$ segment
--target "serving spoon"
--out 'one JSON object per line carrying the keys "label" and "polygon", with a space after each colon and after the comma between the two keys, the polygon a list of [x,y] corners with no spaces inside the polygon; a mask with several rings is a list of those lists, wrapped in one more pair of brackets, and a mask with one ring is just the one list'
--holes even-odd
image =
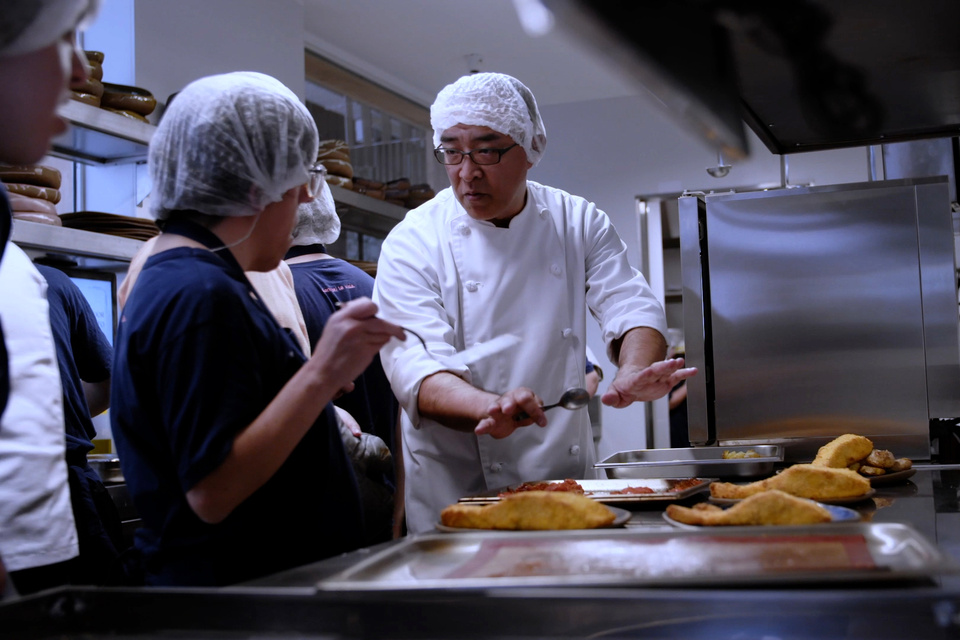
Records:
{"label": "serving spoon", "polygon": [[[541,409],[545,411],[552,408],[561,407],[570,410],[575,410],[586,406],[590,399],[590,394],[586,389],[580,388],[569,388],[561,396],[559,401],[555,403],[547,405],[542,405]],[[524,420],[530,417],[526,412],[522,412],[514,416],[515,421]]]}

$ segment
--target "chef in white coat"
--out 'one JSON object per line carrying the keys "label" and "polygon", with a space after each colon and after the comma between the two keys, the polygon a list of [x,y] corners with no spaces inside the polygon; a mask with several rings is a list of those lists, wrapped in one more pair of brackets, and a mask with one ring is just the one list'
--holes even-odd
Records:
{"label": "chef in white coat", "polygon": [[[626,247],[605,214],[583,198],[527,180],[527,172],[542,158],[547,138],[534,96],[521,82],[505,74],[481,73],[463,77],[440,92],[431,108],[436,160],[444,164],[452,186],[408,214],[383,242],[373,296],[385,319],[412,329],[426,340],[426,350],[415,340],[392,340],[381,350],[382,365],[401,404],[406,520],[408,533],[432,530],[442,508],[467,495],[523,481],[594,477],[595,452],[587,409],[542,411],[540,405],[557,401],[565,389],[584,386],[587,309],[599,321],[611,361],[619,366],[602,402],[615,408],[658,398],[697,370],[683,368],[682,361],[666,360],[665,313],[641,274],[628,265]],[[505,334],[519,336],[520,346],[463,367],[444,357]]]}

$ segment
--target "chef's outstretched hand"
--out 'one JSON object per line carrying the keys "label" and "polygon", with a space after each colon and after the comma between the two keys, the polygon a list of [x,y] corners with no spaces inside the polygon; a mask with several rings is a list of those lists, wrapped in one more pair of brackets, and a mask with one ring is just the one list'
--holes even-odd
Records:
{"label": "chef's outstretched hand", "polygon": [[626,365],[618,370],[614,380],[601,398],[603,404],[617,408],[622,408],[639,401],[652,401],[664,396],[678,383],[697,374],[697,368],[683,368],[684,361],[681,357],[667,360],[656,362],[645,368],[632,365]]}
{"label": "chef's outstretched hand", "polygon": [[488,406],[485,416],[478,424],[474,431],[478,435],[489,435],[497,439],[505,438],[510,435],[518,428],[536,424],[541,427],[547,426],[547,419],[542,407],[542,400],[529,388],[521,387],[505,393],[501,395]]}

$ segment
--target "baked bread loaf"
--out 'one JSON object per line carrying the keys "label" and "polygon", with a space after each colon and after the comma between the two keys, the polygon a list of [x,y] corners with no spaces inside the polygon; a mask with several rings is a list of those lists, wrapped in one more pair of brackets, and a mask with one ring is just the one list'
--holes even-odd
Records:
{"label": "baked bread loaf", "polygon": [[348,189],[353,189],[353,184],[352,179],[343,176],[327,174],[325,179],[328,184]]}
{"label": "baked bread loaf", "polygon": [[810,500],[794,496],[779,490],[769,490],[748,497],[740,502],[725,510],[715,505],[700,503],[691,508],[673,504],[667,506],[666,514],[675,521],[686,524],[702,526],[804,525],[830,522],[832,518],[830,512],[820,505]]}
{"label": "baked bread loaf", "polygon": [[22,195],[34,198],[41,198],[49,201],[56,205],[60,200],[60,191],[56,189],[27,184],[15,183],[6,183],[5,185],[9,193],[14,194]]}
{"label": "baked bread loaf", "polygon": [[83,92],[71,91],[70,98],[79,102],[93,106],[99,107],[101,99],[99,96]]}
{"label": "baked bread loaf", "polygon": [[328,174],[339,176],[352,180],[353,176],[353,168],[349,161],[334,159],[324,159],[320,161],[327,170]]}
{"label": "baked bread loaf", "polygon": [[8,193],[7,196],[13,213],[39,213],[49,215],[57,216],[57,210],[55,205],[51,202],[44,199],[25,196],[13,193]]}
{"label": "baked bread loaf", "polygon": [[406,190],[411,188],[411,184],[409,178],[404,177],[393,180],[386,182],[386,188],[389,189]]}
{"label": "baked bread loaf", "polygon": [[62,223],[59,217],[55,214],[32,212],[22,212],[14,211],[12,214],[13,219],[56,226],[62,226]]}
{"label": "baked bread loaf", "polygon": [[107,108],[123,111],[129,111],[144,116],[150,115],[155,109],[158,103],[150,92],[140,88],[110,83],[103,83],[104,90],[101,100],[101,106]]}
{"label": "baked bread loaf", "polygon": [[853,434],[845,434],[838,437],[821,447],[812,463],[814,466],[838,468],[846,468],[855,462],[860,461],[870,455],[873,450],[873,443],[868,438]]}
{"label": "baked bread loaf", "polygon": [[75,90],[81,93],[85,93],[99,97],[102,97],[104,90],[104,86],[102,82],[89,75],[85,82],[82,86],[78,86]]}
{"label": "baked bread loaf", "polygon": [[349,147],[345,141],[337,139],[320,140],[317,160],[321,162],[327,159],[344,161],[349,163],[351,159]]}
{"label": "baked bread loaf", "polygon": [[385,183],[370,179],[354,176],[353,181],[354,186],[357,190],[361,189],[384,190],[385,188]]}
{"label": "baked bread loaf", "polygon": [[56,189],[60,188],[62,181],[61,171],[53,167],[42,165],[10,165],[0,164],[0,182],[28,184]]}
{"label": "baked bread loaf", "polygon": [[504,496],[496,503],[485,505],[455,504],[444,509],[441,514],[441,523],[447,526],[463,528],[513,530],[536,530],[585,529],[609,526],[616,518],[615,514],[604,505],[580,494],[542,491],[529,491]]}
{"label": "baked bread loaf", "polygon": [[87,59],[87,63],[90,77],[98,81],[102,81],[103,75],[103,70],[102,63],[92,60]]}
{"label": "baked bread loaf", "polygon": [[775,489],[800,497],[818,500],[845,498],[853,498],[867,494],[871,489],[870,480],[846,468],[836,468],[816,466],[811,464],[796,464],[769,478],[759,481],[742,485],[723,482],[715,482],[710,485],[711,495],[716,498],[729,499],[742,499],[764,491]]}
{"label": "baked bread loaf", "polygon": [[106,107],[100,107],[106,110],[116,113],[120,115],[146,123],[149,123],[149,120],[144,116],[140,114],[133,111],[128,110],[124,110]]}

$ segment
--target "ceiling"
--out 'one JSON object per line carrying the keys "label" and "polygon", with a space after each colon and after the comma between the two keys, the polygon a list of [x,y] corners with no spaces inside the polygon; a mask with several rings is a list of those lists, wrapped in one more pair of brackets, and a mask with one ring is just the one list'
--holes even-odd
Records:
{"label": "ceiling", "polygon": [[[429,106],[440,89],[473,70],[503,72],[518,78],[530,87],[541,106],[639,94],[644,90],[620,73],[596,54],[565,36],[556,28],[543,37],[531,37],[522,28],[514,0],[303,0],[308,48],[424,106]],[[480,62],[471,64],[472,56],[480,56]],[[526,0],[515,0],[522,6]]]}
{"label": "ceiling", "polygon": [[[772,2],[749,0],[603,0],[303,0],[307,46],[323,56],[427,107],[445,85],[472,71],[499,71],[515,76],[531,88],[541,106],[618,97],[657,95],[649,104],[664,106],[707,142],[736,156],[745,150],[743,119],[774,153],[868,145],[927,137],[955,137],[960,129],[960,0],[796,0]],[[556,13],[556,25],[543,36],[531,36],[521,23],[519,7],[542,7],[541,2]]]}

